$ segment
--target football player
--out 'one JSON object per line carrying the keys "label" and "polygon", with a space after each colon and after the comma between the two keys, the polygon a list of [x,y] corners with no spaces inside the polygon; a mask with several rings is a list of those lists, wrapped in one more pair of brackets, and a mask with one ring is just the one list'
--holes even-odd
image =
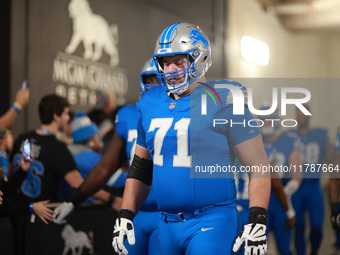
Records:
{"label": "football player", "polygon": [[[300,173],[289,173],[281,170],[272,174],[272,184],[273,188],[270,198],[268,212],[268,231],[273,230],[276,241],[277,248],[280,254],[288,255],[292,253],[290,248],[291,236],[291,230],[295,222],[295,212],[291,202],[291,197],[297,190],[301,182]],[[280,121],[270,121],[273,120],[280,120],[279,112],[277,110],[270,115],[259,117],[265,124],[261,127],[261,131],[265,146],[272,146],[273,152],[270,156],[270,162],[275,166],[280,167],[288,167],[293,166],[292,169],[301,165],[301,155],[299,149],[299,140],[297,136],[289,131],[283,132],[280,131]],[[261,110],[268,109],[268,106],[263,106]],[[278,187],[283,186],[283,192],[281,192],[279,188]]]}
{"label": "football player", "polygon": [[[135,243],[134,225],[133,220],[149,193],[151,182],[157,204],[162,216],[159,226],[161,254],[231,254],[238,251],[244,242],[246,253],[266,254],[266,214],[270,191],[270,178],[257,178],[267,176],[261,171],[251,174],[249,183],[250,207],[248,224],[244,226],[243,231],[237,236],[241,229],[239,218],[235,203],[236,191],[233,173],[226,172],[218,176],[223,178],[212,178],[204,171],[195,171],[201,166],[205,169],[217,166],[227,167],[231,165],[236,155],[244,166],[260,167],[268,164],[260,133],[256,127],[233,125],[229,122],[224,125],[215,126],[212,119],[228,119],[237,122],[248,121],[252,116],[245,105],[245,115],[233,116],[232,97],[230,90],[222,87],[226,84],[245,92],[245,88],[238,83],[224,80],[208,82],[204,76],[211,64],[211,53],[209,40],[200,28],[190,23],[179,23],[168,26],[157,39],[154,55],[159,78],[162,85],[152,89],[136,104],[140,113],[137,128],[138,136],[134,158],[126,182],[121,210],[115,223],[113,239],[113,247],[118,254],[128,254],[123,239],[128,238],[129,245]],[[211,91],[219,96],[219,105],[212,98],[206,101],[209,114],[201,114],[201,100]]]}
{"label": "football player", "polygon": [[318,250],[320,247],[322,239],[322,229],[324,217],[324,201],[320,179],[321,171],[313,171],[313,167],[317,164],[329,163],[330,159],[330,153],[331,149],[328,139],[328,130],[321,128],[310,128],[310,116],[305,115],[298,108],[296,114],[297,115],[298,129],[294,131],[299,137],[301,141],[301,151],[303,162],[303,179],[300,187],[296,193],[292,198],[292,202],[296,212],[295,244],[298,255],[306,254],[305,229],[305,212],[308,212],[310,220],[310,240],[312,248],[312,254],[317,254]]}

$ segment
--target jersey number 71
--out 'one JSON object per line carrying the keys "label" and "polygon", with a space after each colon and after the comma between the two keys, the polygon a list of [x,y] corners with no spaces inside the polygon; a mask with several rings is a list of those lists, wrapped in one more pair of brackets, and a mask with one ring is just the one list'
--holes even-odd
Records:
{"label": "jersey number 71", "polygon": [[[177,132],[177,154],[173,156],[173,167],[191,167],[191,156],[189,155],[188,144],[188,134],[190,122],[190,118],[183,118],[174,123],[174,128]],[[163,166],[163,155],[161,155],[161,151],[165,137],[172,125],[174,118],[155,118],[151,120],[150,126],[148,132],[152,132],[158,128],[155,134],[154,141],[154,156],[153,160],[154,164],[159,166]]]}

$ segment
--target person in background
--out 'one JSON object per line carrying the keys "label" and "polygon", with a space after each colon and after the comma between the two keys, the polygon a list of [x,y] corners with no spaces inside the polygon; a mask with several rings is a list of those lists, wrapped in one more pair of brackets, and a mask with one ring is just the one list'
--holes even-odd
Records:
{"label": "person in background", "polygon": [[[71,154],[65,145],[56,139],[57,132],[62,129],[69,119],[69,104],[67,99],[54,94],[50,94],[43,97],[39,103],[39,116],[42,124],[37,129],[21,135],[17,138],[14,144],[13,151],[10,157],[9,180],[11,174],[17,170],[21,157],[24,142],[28,139],[31,144],[31,149],[34,154],[34,160],[28,173],[27,177],[23,182],[20,189],[20,195],[29,202],[33,202],[45,200],[49,200],[52,202],[60,202],[59,191],[61,182],[64,178],[72,187],[78,187],[83,180],[77,169],[77,167]],[[111,204],[116,199],[110,193],[100,190],[94,197]]]}
{"label": "person in background", "polygon": [[[81,197],[99,188],[98,183],[104,183],[114,171],[115,162],[119,161],[123,158],[122,154],[125,154],[130,165],[135,151],[137,133],[137,122],[139,115],[135,104],[122,107],[118,112],[115,123],[116,131],[110,147],[105,153],[103,157],[90,173],[81,186],[78,191]],[[126,242],[127,248],[130,255],[153,255],[160,254],[159,243],[159,237],[158,224],[160,216],[157,210],[157,204],[151,191],[149,196],[136,217],[134,222],[135,226],[137,241],[135,245],[131,246]],[[145,64],[140,75],[140,88],[142,98],[146,92],[154,87],[159,86],[159,82],[156,75],[157,71],[153,59],[149,59]],[[76,202],[76,199],[70,200],[66,199],[69,203],[63,203],[60,207],[55,209],[57,215],[55,221],[58,223],[63,221],[64,217],[71,212],[68,208],[71,203],[71,209]],[[120,154],[115,153],[115,150],[120,152]],[[117,170],[113,175],[117,174]]]}
{"label": "person in background", "polygon": [[[249,215],[249,199],[248,190],[249,178],[247,174],[239,171],[236,174],[235,179],[237,191],[237,197],[236,204],[241,218],[242,226],[246,225]],[[283,207],[287,213],[286,226],[288,229],[292,229],[295,224],[295,212],[291,205],[290,200],[289,202],[286,195],[285,195],[283,186],[280,178],[273,174],[271,180],[272,188],[279,202]],[[270,164],[273,166],[273,155],[275,155],[275,151],[271,144],[264,144],[265,150]],[[238,159],[235,163],[235,165],[239,165]],[[288,213],[289,209],[291,211]]]}
{"label": "person in background", "polygon": [[335,144],[333,162],[332,167],[334,170],[331,174],[329,181],[329,197],[330,201],[331,211],[330,219],[332,227],[336,234],[336,241],[334,244],[334,251],[332,251],[332,255],[340,255],[340,176],[339,172],[340,168],[340,130],[338,130]]}
{"label": "person in background", "polygon": [[6,181],[8,179],[7,177],[8,173],[9,161],[9,156],[13,148],[13,136],[10,130],[0,128],[0,167],[2,167],[3,171],[3,177]]}
{"label": "person in background", "polygon": [[[67,146],[73,156],[77,166],[77,168],[81,176],[85,179],[93,167],[99,162],[102,157],[101,153],[103,144],[99,137],[98,132],[98,128],[96,124],[90,120],[88,116],[82,111],[78,111],[75,115],[71,123],[71,135],[74,143]],[[125,183],[127,172],[120,169],[114,173],[105,185],[114,188],[123,188]],[[64,181],[61,188],[60,192],[62,202],[67,196],[72,188],[68,183]],[[114,209],[118,211],[121,203],[121,201],[118,197],[113,205]],[[89,198],[84,201],[89,202],[93,201],[93,198]]]}
{"label": "person in background", "polygon": [[[16,94],[15,101],[9,110],[4,114],[0,116],[0,128],[3,129],[9,129],[14,121],[20,113],[23,108],[27,105],[29,101],[30,93],[29,88],[25,88],[19,89]],[[8,167],[9,166],[4,166],[5,170],[5,175],[7,175]],[[0,204],[1,202],[1,195],[2,193],[0,189],[0,191]],[[1,158],[5,157],[6,158],[8,157],[2,154]],[[4,165],[7,162],[3,162]],[[8,161],[7,158],[6,161]],[[7,178],[7,176],[4,177]]]}
{"label": "person in background", "polygon": [[4,197],[3,205],[0,206],[0,218],[2,225],[0,223],[1,230],[7,230],[9,235],[7,236],[0,235],[3,240],[7,240],[4,250],[12,252],[9,254],[24,254],[25,250],[24,237],[25,233],[24,229],[27,222],[28,215],[31,214],[31,219],[35,218],[35,214],[37,216],[46,224],[53,219],[54,212],[46,206],[50,200],[36,201],[29,201],[18,192],[23,182],[27,177],[32,163],[34,159],[34,155],[32,151],[30,153],[30,159],[24,159],[24,152],[20,156],[20,162],[18,167],[14,174],[12,175],[10,180],[0,179],[0,187],[3,191]]}
{"label": "person in background", "polygon": [[71,133],[71,122],[73,119],[75,114],[71,109],[69,112],[69,116],[70,118],[68,122],[66,123],[62,129],[63,130],[58,130],[57,134],[56,136],[58,140],[66,144],[67,145],[73,144],[73,139]]}
{"label": "person in background", "polygon": [[28,104],[30,96],[30,92],[28,87],[24,89],[19,89],[16,94],[15,101],[11,107],[6,113],[1,116],[0,117],[0,128],[7,129],[9,129],[14,121],[20,113],[23,108]]}
{"label": "person in background", "polygon": [[[282,171],[272,173],[272,189],[268,209],[268,231],[273,231],[275,237],[277,249],[281,255],[291,255],[292,253],[290,246],[292,230],[296,219],[294,207],[292,205],[291,198],[298,188],[301,182],[301,177],[299,173],[285,173]],[[275,110],[272,114],[259,116],[264,125],[260,128],[263,137],[264,147],[272,147],[272,152],[270,155],[269,161],[272,165],[280,167],[289,167],[298,168],[302,163],[299,147],[300,143],[297,135],[289,131],[281,132],[280,127],[280,121],[270,121],[273,120],[280,120],[279,110]],[[268,110],[269,106],[267,102],[265,102],[260,110]]]}
{"label": "person in background", "polygon": [[[331,147],[328,138],[328,131],[323,128],[312,128],[310,124],[311,117],[304,114],[301,110],[297,109],[296,112],[298,126],[297,129],[292,131],[298,136],[301,142],[300,152],[301,151],[303,166],[303,177],[302,182],[299,188],[292,198],[292,202],[296,213],[295,242],[295,247],[298,255],[306,255],[305,226],[305,214],[307,211],[309,215],[310,231],[310,240],[312,252],[310,253],[313,255],[317,254],[321,244],[323,235],[324,206],[324,199],[320,179],[322,171],[314,171],[318,164],[330,163],[331,153]],[[307,104],[306,108],[309,112],[310,110]]]}
{"label": "person in background", "polygon": [[99,130],[99,139],[103,139],[106,134],[114,127],[113,122],[112,115],[114,111],[116,108],[116,96],[114,92],[115,91],[101,90],[96,92],[96,103],[94,107],[87,114],[90,119],[98,126]]}
{"label": "person in background", "polygon": [[20,188],[21,183],[27,178],[27,175],[34,158],[33,152],[31,152],[29,160],[25,160],[23,153],[20,161],[20,165],[18,169],[14,174],[10,181],[8,181],[3,178],[3,172],[0,167],[0,186],[4,193],[4,203],[0,210],[0,217],[34,213],[46,224],[48,224],[48,221],[53,221],[54,211],[50,209],[45,206],[49,203],[49,200],[42,201],[31,203],[21,199],[17,194],[17,189]]}

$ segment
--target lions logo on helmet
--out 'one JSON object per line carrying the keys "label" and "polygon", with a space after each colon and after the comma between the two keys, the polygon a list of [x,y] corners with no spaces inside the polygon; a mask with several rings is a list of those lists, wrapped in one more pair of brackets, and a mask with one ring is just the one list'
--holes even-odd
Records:
{"label": "lions logo on helmet", "polygon": [[155,65],[155,62],[153,58],[150,58],[145,64],[140,74],[140,91],[142,96],[150,89],[153,87],[160,85],[159,80],[157,84],[155,83],[148,83],[147,80],[148,77],[153,76],[157,77],[157,69]]}
{"label": "lions logo on helmet", "polygon": [[[188,23],[176,23],[168,27],[162,32],[157,41],[153,57],[155,60],[158,73],[158,77],[162,85],[166,86],[168,91],[174,94],[179,95],[186,91],[191,83],[202,77],[207,71],[211,65],[211,53],[210,44],[208,38],[198,26]],[[172,56],[179,54],[187,54],[187,62],[191,64],[187,68],[173,72],[164,73],[163,69],[162,58],[166,56]],[[185,74],[185,81],[176,85],[174,77]],[[167,81],[166,78],[172,78]]]}
{"label": "lions logo on helmet", "polygon": [[202,42],[204,47],[204,48],[208,48],[209,47],[209,43],[207,39],[200,33],[201,32],[195,29],[192,29],[190,33],[190,37],[189,38],[193,40],[192,43],[194,45],[195,45],[200,42]]}

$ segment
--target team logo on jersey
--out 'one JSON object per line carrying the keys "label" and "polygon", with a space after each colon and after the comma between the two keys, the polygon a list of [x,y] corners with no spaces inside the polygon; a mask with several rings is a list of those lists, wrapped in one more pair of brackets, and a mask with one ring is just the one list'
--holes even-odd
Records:
{"label": "team logo on jersey", "polygon": [[192,29],[190,32],[190,34],[189,38],[192,39],[192,44],[195,45],[198,43],[202,42],[204,48],[208,48],[209,44],[207,39],[203,36],[201,32],[196,29]]}
{"label": "team logo on jersey", "polygon": [[176,105],[176,102],[171,102],[169,106],[169,109],[174,109]]}

